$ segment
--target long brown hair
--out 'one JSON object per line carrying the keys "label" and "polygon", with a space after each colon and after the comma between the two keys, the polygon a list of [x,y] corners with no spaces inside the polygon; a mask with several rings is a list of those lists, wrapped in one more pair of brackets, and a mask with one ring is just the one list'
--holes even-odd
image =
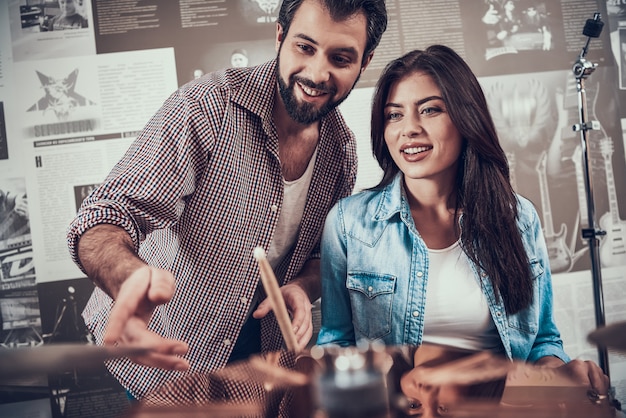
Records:
{"label": "long brown hair", "polygon": [[532,302],[533,294],[532,280],[528,257],[523,245],[521,235],[516,223],[517,215],[517,198],[510,183],[509,168],[505,154],[499,142],[483,91],[477,79],[468,65],[454,50],[442,45],[433,45],[424,50],[414,50],[390,62],[381,74],[374,92],[371,119],[371,136],[373,153],[383,171],[383,179],[374,189],[380,189],[388,185],[399,171],[390,154],[384,138],[384,107],[391,87],[398,81],[416,72],[428,74],[439,87],[449,116],[463,138],[464,143],[456,181],[456,213],[462,211],[461,224],[461,245],[472,262],[489,276],[498,298],[502,297],[507,312],[515,313],[528,306]]}

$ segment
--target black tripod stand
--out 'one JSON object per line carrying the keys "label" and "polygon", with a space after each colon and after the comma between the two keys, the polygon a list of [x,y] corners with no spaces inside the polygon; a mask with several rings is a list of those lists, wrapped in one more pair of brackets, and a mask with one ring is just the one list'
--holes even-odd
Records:
{"label": "black tripod stand", "polygon": [[[79,321],[79,316],[77,304],[75,297],[75,288],[72,286],[67,286],[67,293],[58,303],[56,308],[55,321],[51,333],[44,335],[46,339],[46,343],[62,343],[87,342],[87,332],[82,321]],[[63,417],[67,416],[66,405],[68,394],[80,385],[80,376],[77,369],[73,369],[66,373],[52,374],[48,376],[50,393],[52,401],[52,407],[56,416]]]}
{"label": "black tripod stand", "polygon": [[[593,284],[595,316],[597,328],[605,326],[605,318],[599,246],[599,236],[606,235],[606,232],[596,227],[593,191],[592,173],[590,161],[590,154],[587,139],[587,131],[599,128],[599,121],[587,121],[587,113],[585,81],[594,71],[597,65],[586,60],[586,56],[591,38],[599,37],[604,24],[600,18],[600,13],[595,13],[593,19],[588,19],[583,30],[583,35],[587,36],[587,41],[572,68],[576,81],[577,93],[579,105],[579,124],[574,125],[573,129],[580,132],[586,196],[587,202],[588,220],[589,224],[587,228],[582,228],[582,237],[588,241],[589,251],[591,258],[591,268]],[[606,347],[598,346],[599,365],[610,380],[608,355]]]}
{"label": "black tripod stand", "polygon": [[67,296],[62,299],[58,304],[53,331],[45,336],[49,338],[47,342],[51,343],[62,342],[87,342],[86,333],[83,322],[78,320],[80,319],[75,298],[75,288],[70,285],[67,289]]}

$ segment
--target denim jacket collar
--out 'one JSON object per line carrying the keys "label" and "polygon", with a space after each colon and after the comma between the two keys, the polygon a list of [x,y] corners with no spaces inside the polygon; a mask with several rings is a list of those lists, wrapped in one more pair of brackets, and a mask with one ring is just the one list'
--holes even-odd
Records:
{"label": "denim jacket collar", "polygon": [[402,172],[398,172],[392,181],[386,186],[382,190],[379,196],[379,203],[372,220],[379,221],[384,221],[388,220],[398,213],[399,213],[406,224],[407,219],[411,219],[410,224],[413,224],[412,219],[410,216],[410,210],[403,186],[403,176]]}

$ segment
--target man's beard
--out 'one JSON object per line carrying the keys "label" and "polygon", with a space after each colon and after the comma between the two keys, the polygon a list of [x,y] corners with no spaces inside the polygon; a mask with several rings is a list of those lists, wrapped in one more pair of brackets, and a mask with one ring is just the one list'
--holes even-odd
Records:
{"label": "man's beard", "polygon": [[[298,123],[305,125],[309,125],[321,119],[338,106],[347,98],[351,90],[342,97],[335,101],[330,100],[323,105],[317,110],[312,103],[299,103],[294,94],[294,89],[297,82],[309,88],[319,90],[332,97],[337,93],[335,87],[328,87],[325,83],[317,84],[308,79],[293,75],[289,79],[289,84],[282,78],[279,68],[279,58],[277,57],[275,70],[281,97],[289,116]],[[352,87],[358,82],[358,76]]]}

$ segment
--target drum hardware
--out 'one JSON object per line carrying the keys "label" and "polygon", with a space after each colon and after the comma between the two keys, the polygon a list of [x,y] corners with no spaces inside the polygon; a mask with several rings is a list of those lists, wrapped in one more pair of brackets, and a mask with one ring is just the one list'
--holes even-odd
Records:
{"label": "drum hardware", "polygon": [[364,343],[356,347],[314,346],[311,350],[311,356],[321,364],[321,371],[314,379],[312,388],[313,392],[314,405],[323,412],[324,416],[330,418],[349,418],[353,417],[366,418],[381,418],[390,416],[390,395],[387,380],[387,374],[392,365],[392,358],[387,354],[383,345],[375,343]]}
{"label": "drum hardware", "polygon": [[[592,20],[588,18],[583,29],[583,33],[587,38],[586,42],[572,68],[575,79],[579,108],[579,123],[571,127],[575,131],[579,131],[582,154],[582,163],[587,203],[587,218],[589,225],[581,231],[582,237],[587,240],[591,259],[592,286],[593,285],[596,328],[605,326],[605,317],[600,254],[600,242],[599,237],[606,235],[605,231],[596,226],[590,149],[588,145],[588,130],[598,129],[598,121],[587,121],[587,103],[585,85],[586,79],[591,76],[597,67],[597,63],[593,63],[587,60],[586,56],[591,39],[600,37],[604,23],[601,19],[600,13],[596,12]],[[607,349],[598,345],[598,363],[603,372],[610,378],[608,354]]]}
{"label": "drum hardware", "polygon": [[20,377],[59,373],[76,370],[90,371],[100,368],[105,361],[115,358],[140,355],[147,353],[149,349],[138,347],[126,347],[98,346],[90,344],[74,343],[64,343],[62,344],[50,344],[42,346],[0,350],[0,369],[2,373],[0,377],[0,382]]}
{"label": "drum hardware", "polygon": [[449,416],[480,418],[517,417],[550,418],[564,416],[575,418],[608,418],[614,411],[608,397],[596,396],[551,369],[509,360],[492,353],[457,350],[448,347],[425,344],[419,347],[398,346],[388,347],[369,341],[356,347],[314,346],[309,351],[296,355],[291,351],[266,353],[233,363],[220,370],[207,374],[189,374],[164,386],[144,399],[132,418],[187,417],[258,417],[275,416],[276,406],[285,400],[288,404],[287,417],[299,418],[373,417],[378,418],[406,418],[422,415],[403,380],[421,380],[432,386],[467,387],[456,401],[441,401]]}
{"label": "drum hardware", "polygon": [[190,406],[140,406],[131,408],[123,418],[237,418],[255,416],[261,416],[262,412],[261,404],[251,404],[213,403],[209,404]]}

